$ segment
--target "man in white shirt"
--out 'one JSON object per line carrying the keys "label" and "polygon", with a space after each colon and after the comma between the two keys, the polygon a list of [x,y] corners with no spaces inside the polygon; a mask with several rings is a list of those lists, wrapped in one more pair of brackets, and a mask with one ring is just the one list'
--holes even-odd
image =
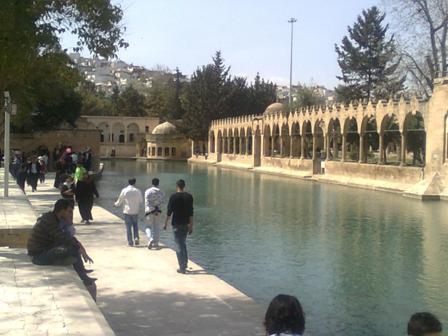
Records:
{"label": "man in white shirt", "polygon": [[164,202],[165,195],[159,188],[159,179],[155,177],[152,181],[152,186],[145,191],[145,213],[147,221],[147,225],[145,231],[147,235],[148,239],[148,249],[155,247],[157,248],[159,243],[160,233],[162,206]]}
{"label": "man in white shirt", "polygon": [[139,245],[138,217],[139,210],[140,206],[143,202],[143,199],[141,191],[135,187],[136,179],[132,178],[128,180],[129,185],[122,190],[115,204],[116,207],[123,205],[123,209],[124,219],[126,225],[128,245],[131,246],[135,245]]}

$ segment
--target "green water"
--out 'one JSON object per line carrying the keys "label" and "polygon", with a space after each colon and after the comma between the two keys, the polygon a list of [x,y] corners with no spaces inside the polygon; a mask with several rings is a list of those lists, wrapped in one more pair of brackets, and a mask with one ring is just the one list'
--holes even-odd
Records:
{"label": "green water", "polygon": [[[182,178],[186,180],[188,191],[193,194],[195,202],[195,232],[188,241],[190,258],[251,297],[265,307],[277,293],[295,294],[300,300],[306,313],[306,330],[312,335],[342,335],[349,336],[372,335],[406,335],[406,324],[411,314],[417,311],[431,311],[440,317],[443,323],[448,321],[448,292],[445,287],[448,277],[448,203],[441,202],[427,203],[402,197],[398,195],[316,183],[243,171],[182,163],[115,161],[106,163],[104,176],[99,185],[101,206],[118,213],[112,205],[121,188],[127,184],[127,177],[137,177],[137,187],[144,190],[155,176],[161,180],[161,188],[168,194],[174,192],[176,179]],[[171,234],[165,232],[161,240],[172,246]]]}

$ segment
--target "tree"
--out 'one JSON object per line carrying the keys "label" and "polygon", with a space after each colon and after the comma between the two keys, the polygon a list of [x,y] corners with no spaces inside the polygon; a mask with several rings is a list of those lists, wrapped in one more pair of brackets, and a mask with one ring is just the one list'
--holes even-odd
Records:
{"label": "tree", "polygon": [[116,104],[115,109],[115,115],[122,116],[128,116],[139,117],[146,116],[147,114],[145,102],[145,97],[141,94],[131,85],[124,90],[120,95]]}
{"label": "tree", "polygon": [[447,42],[448,30],[448,4],[446,0],[387,0],[386,3],[390,4],[393,15],[393,22],[398,33],[400,44],[400,50],[404,60],[405,70],[410,73],[412,80],[419,92],[429,97],[433,90],[433,83],[435,78],[448,76]]}
{"label": "tree", "polygon": [[[120,23],[123,14],[120,7],[111,4],[109,0],[55,0],[25,1],[3,0],[0,16],[0,91],[10,90],[13,101],[18,103],[20,113],[22,118],[13,118],[13,123],[18,122],[17,128],[23,129],[33,119],[25,117],[39,110],[42,118],[47,117],[43,114],[46,110],[39,100],[39,91],[54,84],[61,84],[63,90],[67,90],[69,85],[63,85],[71,71],[68,58],[62,59],[65,52],[61,50],[59,39],[60,34],[67,31],[78,37],[76,51],[86,47],[93,53],[105,57],[113,56],[119,48],[127,45],[121,37],[124,30]],[[54,82],[55,76],[51,75],[52,80],[47,83],[46,76],[40,76],[39,66],[49,74],[55,72],[60,78]],[[45,97],[47,101],[61,98],[55,88],[51,97]],[[0,114],[0,136],[3,129],[3,114]],[[61,97],[73,99],[74,93],[67,93]],[[59,114],[60,121],[64,121],[66,116],[62,110]],[[64,63],[65,71],[60,67]],[[38,87],[33,87],[30,83],[34,83]],[[56,120],[50,116],[49,120]]]}
{"label": "tree", "polygon": [[250,94],[251,98],[250,101],[249,114],[259,114],[263,113],[267,106],[268,106],[276,101],[277,93],[277,89],[276,85],[271,82],[267,82],[259,76],[258,72],[250,88]]}
{"label": "tree", "polygon": [[334,46],[338,55],[338,62],[343,76],[337,76],[344,84],[337,87],[336,92],[339,99],[346,102],[353,100],[374,99],[386,99],[390,96],[402,90],[405,78],[397,75],[397,70],[401,61],[397,57],[394,35],[387,37],[388,25],[382,26],[385,16],[374,6],[367,10],[364,10],[352,27],[348,27],[349,37],[344,37],[340,46]]}
{"label": "tree", "polygon": [[293,102],[293,109],[300,108],[309,107],[323,105],[325,104],[325,99],[315,88],[299,83],[296,91],[297,97],[296,101]]}

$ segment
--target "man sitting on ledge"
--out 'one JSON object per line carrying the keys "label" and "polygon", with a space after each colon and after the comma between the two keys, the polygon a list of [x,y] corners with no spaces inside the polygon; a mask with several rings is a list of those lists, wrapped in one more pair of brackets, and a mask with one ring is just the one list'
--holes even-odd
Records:
{"label": "man sitting on ledge", "polygon": [[88,277],[82,258],[87,262],[93,262],[80,242],[74,237],[73,222],[73,217],[74,201],[69,199],[59,199],[55,204],[52,212],[45,213],[37,219],[37,221],[33,228],[27,244],[28,255],[32,257],[32,262],[37,265],[72,265],[79,276],[86,286],[90,286],[94,284],[95,278]]}

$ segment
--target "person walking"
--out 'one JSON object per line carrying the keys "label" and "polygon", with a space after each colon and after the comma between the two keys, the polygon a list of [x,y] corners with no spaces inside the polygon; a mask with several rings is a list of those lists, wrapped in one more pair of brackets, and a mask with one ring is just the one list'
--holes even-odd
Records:
{"label": "person walking", "polygon": [[143,197],[141,191],[135,187],[136,179],[132,178],[128,180],[129,185],[122,190],[117,200],[114,205],[116,207],[123,205],[123,211],[127,234],[128,246],[139,245],[138,217],[139,210],[140,206],[143,202]]}
{"label": "person walking", "polygon": [[77,182],[75,191],[76,199],[78,206],[79,212],[81,216],[82,220],[85,224],[89,225],[91,220],[93,220],[92,211],[94,196],[99,199],[99,195],[93,180],[92,175],[85,176]]}
{"label": "person walking", "polygon": [[164,230],[166,230],[168,223],[172,217],[171,223],[173,230],[174,237],[176,245],[176,251],[179,267],[180,268],[176,271],[185,275],[188,264],[188,255],[186,243],[187,234],[188,235],[192,234],[193,230],[193,199],[192,195],[184,191],[185,185],[185,181],[181,179],[176,182],[176,193],[172,194],[170,197],[167,208],[167,216],[165,221]]}
{"label": "person walking", "polygon": [[159,179],[155,177],[152,181],[152,186],[145,191],[145,213],[147,224],[145,230],[146,234],[148,238],[148,249],[151,249],[153,247],[157,248],[159,243],[160,233],[162,206],[164,202],[165,196],[163,192],[159,188]]}
{"label": "person walking", "polygon": [[32,192],[35,192],[37,189],[37,185],[40,174],[40,170],[41,168],[36,156],[33,155],[29,164],[28,162],[27,174],[28,182],[32,189]]}

